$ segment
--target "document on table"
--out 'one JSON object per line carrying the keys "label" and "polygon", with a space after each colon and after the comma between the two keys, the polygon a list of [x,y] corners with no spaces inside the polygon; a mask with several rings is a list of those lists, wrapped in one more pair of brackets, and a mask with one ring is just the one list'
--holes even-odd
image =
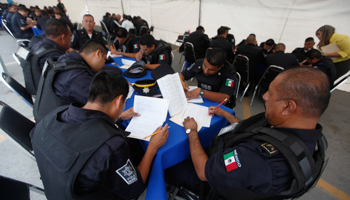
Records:
{"label": "document on table", "polygon": [[167,75],[157,80],[157,82],[161,92],[164,99],[169,99],[169,112],[170,116],[173,116],[178,113],[182,111],[187,105],[187,101],[182,84],[181,85],[180,77],[178,73],[176,73],[171,75]]}
{"label": "document on table", "polygon": [[136,61],[125,59],[121,59],[121,60],[123,64],[124,65],[120,66],[120,68],[125,69],[127,69],[131,67]]}
{"label": "document on table", "polygon": [[118,57],[122,57],[122,55],[111,54],[111,53],[112,52],[108,51],[107,55],[107,59],[109,56],[113,58]]}
{"label": "document on table", "polygon": [[[129,85],[129,91],[126,99],[127,99],[131,98],[133,93],[134,93],[135,89],[132,87],[134,86]],[[133,83],[131,84],[133,85]]]}
{"label": "document on table", "polygon": [[[337,45],[336,43],[334,43],[321,47],[323,53],[334,53],[340,51],[340,49]],[[337,59],[337,57],[329,57],[334,60],[335,59]]]}
{"label": "document on table", "polygon": [[166,119],[169,105],[169,101],[165,99],[154,98],[136,95],[134,99],[134,112],[140,113],[140,116],[134,116],[131,120],[129,124],[125,130],[132,133],[127,137],[130,137],[144,140],[149,141],[150,137],[143,139],[147,136],[150,135],[160,126],[162,126]]}
{"label": "document on table", "polygon": [[[190,103],[203,103],[203,98],[200,96],[197,97],[187,101]],[[194,89],[199,88],[196,86],[189,86],[190,90],[189,91],[193,90]]]}
{"label": "document on table", "polygon": [[182,122],[183,122],[185,118],[189,117],[193,117],[196,121],[198,125],[199,129],[198,130],[203,126],[204,127],[210,127],[212,116],[208,114],[208,107],[203,106],[191,103],[189,103],[185,109],[180,113],[170,119],[172,121],[182,126],[183,126]]}

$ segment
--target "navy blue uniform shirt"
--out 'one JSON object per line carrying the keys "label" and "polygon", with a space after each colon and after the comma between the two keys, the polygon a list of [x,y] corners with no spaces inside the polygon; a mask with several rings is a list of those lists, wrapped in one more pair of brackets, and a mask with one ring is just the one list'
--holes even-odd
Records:
{"label": "navy blue uniform shirt", "polygon": [[9,13],[5,16],[7,17],[3,19],[6,19],[8,28],[12,31],[13,31],[12,28],[11,22],[12,16],[15,14],[11,12],[7,12]]}
{"label": "navy blue uniform shirt", "polygon": [[31,50],[35,51],[44,46],[48,45],[53,46],[58,49],[58,51],[54,51],[46,54],[47,55],[42,56],[40,60],[39,58],[39,65],[41,70],[42,70],[46,60],[49,58],[56,57],[58,57],[64,54],[65,54],[65,52],[58,44],[51,40],[45,37],[43,40],[35,44],[31,49]]}
{"label": "navy blue uniform shirt", "polygon": [[[115,136],[108,140],[97,149],[95,153],[91,156],[78,174],[75,184],[74,183],[75,192],[80,193],[87,193],[97,188],[102,187],[111,192],[125,199],[135,199],[144,191],[145,187],[140,173],[137,169],[137,166],[132,165],[131,158],[130,149],[125,139],[119,136]],[[114,126],[115,123],[109,116],[102,112],[94,110],[83,109],[77,104],[71,104],[67,110],[59,114],[58,119],[60,121],[68,123],[81,123],[93,119],[100,118],[105,120]],[[117,173],[117,171],[122,171],[126,167],[133,167],[135,173],[132,183],[126,179],[131,175],[126,176],[124,173]],[[116,128],[116,132],[123,131]]]}
{"label": "navy blue uniform shirt", "polygon": [[[241,141],[233,147],[220,151],[209,158],[205,167],[205,175],[210,185],[240,189],[247,189],[255,193],[272,194],[281,192],[289,188],[293,177],[289,165],[283,156],[278,152],[271,154],[264,150],[262,146],[262,142],[247,139]],[[304,130],[298,129],[278,128],[281,130],[294,134],[304,142],[313,155],[317,140],[321,133],[322,129],[320,125],[318,125],[315,130]],[[239,167],[230,171],[226,168],[225,163],[224,156],[232,152],[235,156],[235,160]]]}
{"label": "navy blue uniform shirt", "polygon": [[273,54],[271,54],[266,56],[266,60],[267,66],[274,65],[276,65],[282,67],[286,70],[292,68],[300,66],[298,61],[296,57],[292,54],[288,53],[284,53],[284,51],[280,50],[278,51],[277,51]]}
{"label": "navy blue uniform shirt", "polygon": [[[56,95],[61,98],[68,101],[81,103],[82,104],[86,104],[88,100],[89,87],[95,74],[97,74],[85,69],[72,69],[70,70],[61,72],[57,74],[53,82],[53,87]],[[89,67],[88,65],[78,52],[72,51],[71,53],[63,55],[59,57],[58,62],[75,61],[79,61],[83,64]]]}
{"label": "navy blue uniform shirt", "polygon": [[23,27],[27,26],[26,22],[26,18],[21,15],[21,14],[17,12],[17,13],[14,14],[11,19],[11,26],[12,24],[13,33],[16,38],[25,39],[30,39],[34,36],[33,32],[31,28],[25,29],[27,30],[22,30],[21,27]]}
{"label": "navy blue uniform shirt", "polygon": [[218,39],[212,40],[209,45],[209,47],[217,48],[221,48],[226,54],[226,60],[230,61],[231,63],[233,60],[233,51],[231,43],[226,40],[226,38],[222,37],[218,37]]}

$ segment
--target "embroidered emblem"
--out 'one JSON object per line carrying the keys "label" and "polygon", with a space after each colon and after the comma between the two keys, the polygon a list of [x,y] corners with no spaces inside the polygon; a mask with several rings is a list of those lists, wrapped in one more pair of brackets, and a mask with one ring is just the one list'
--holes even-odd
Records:
{"label": "embroidered emblem", "polygon": [[238,153],[236,149],[233,151],[229,152],[229,153],[224,155],[223,158],[224,156],[224,161],[227,172],[229,172],[231,171],[242,167],[242,165],[238,156]]}
{"label": "embroidered emblem", "polygon": [[137,174],[130,160],[128,159],[125,165],[124,165],[120,168],[116,170],[116,173],[129,185],[130,185],[138,180],[137,178]]}
{"label": "embroidered emblem", "polygon": [[262,145],[261,143],[261,146],[265,151],[271,155],[279,151],[271,144],[267,143],[263,143]]}
{"label": "embroidered emblem", "polygon": [[234,83],[235,82],[231,79],[227,79],[225,85],[229,87],[233,87]]}
{"label": "embroidered emblem", "polygon": [[148,87],[144,87],[146,88],[143,88],[143,92],[146,94],[148,94],[150,90]]}
{"label": "embroidered emblem", "polygon": [[165,56],[166,55],[163,54],[159,55],[159,60],[165,60]]}

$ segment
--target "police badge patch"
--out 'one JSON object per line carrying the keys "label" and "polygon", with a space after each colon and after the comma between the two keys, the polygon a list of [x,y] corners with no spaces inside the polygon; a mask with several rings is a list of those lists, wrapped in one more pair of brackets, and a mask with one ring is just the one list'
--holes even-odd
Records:
{"label": "police badge patch", "polygon": [[138,180],[136,171],[133,166],[130,160],[128,159],[125,165],[120,168],[116,170],[116,173],[129,185],[130,185]]}

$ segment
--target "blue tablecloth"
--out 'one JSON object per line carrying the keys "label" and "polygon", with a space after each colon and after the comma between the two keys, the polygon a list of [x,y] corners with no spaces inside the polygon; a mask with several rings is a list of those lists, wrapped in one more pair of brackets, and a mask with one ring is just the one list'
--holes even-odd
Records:
{"label": "blue tablecloth", "polygon": [[[188,138],[183,127],[176,124],[169,120],[170,118],[169,113],[166,122],[171,126],[169,129],[169,136],[166,144],[159,149],[155,157],[149,177],[149,180],[146,197],[146,200],[165,200],[167,199],[165,183],[164,178],[164,170],[181,162],[190,156],[189,143]],[[212,139],[220,130],[220,129],[228,124],[227,120],[221,117],[215,115],[212,119],[210,128],[203,127],[199,132],[199,136],[203,147],[208,147]],[[216,106],[219,104],[203,98],[204,103],[200,104],[207,107],[212,106]],[[136,79],[126,78],[129,82],[133,82],[137,80],[148,79],[152,78],[150,75],[150,70],[148,70],[147,75],[143,77]],[[133,106],[135,93],[131,98],[127,100],[125,110]],[[219,106],[232,114],[234,114],[233,110],[228,108],[225,106]],[[115,58],[115,63],[121,66],[121,58]],[[146,149],[148,145],[148,141],[141,141],[142,145]],[[117,67],[116,65],[112,63],[112,65]]]}
{"label": "blue tablecloth", "polygon": [[42,30],[34,27],[32,27],[33,32],[35,36],[42,34],[44,32]]}

